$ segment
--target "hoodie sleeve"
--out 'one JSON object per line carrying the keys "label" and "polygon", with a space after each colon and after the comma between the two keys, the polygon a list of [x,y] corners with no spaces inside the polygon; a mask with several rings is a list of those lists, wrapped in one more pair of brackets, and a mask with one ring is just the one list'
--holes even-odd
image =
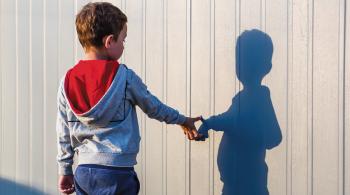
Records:
{"label": "hoodie sleeve", "polygon": [[140,77],[135,74],[132,70],[128,69],[127,82],[127,97],[133,104],[137,105],[141,108],[143,112],[147,114],[149,118],[155,119],[161,122],[165,122],[168,124],[183,124],[187,118],[181,114],[176,110],[164,104],[156,97],[147,90],[147,86],[143,83]]}
{"label": "hoodie sleeve", "polygon": [[63,92],[63,86],[61,81],[61,83],[58,91],[57,100],[57,109],[58,107],[56,125],[57,141],[58,151],[57,160],[59,168],[59,175],[72,175],[73,173],[72,168],[74,152],[71,145],[70,132],[69,130],[67,117],[66,112],[66,103]]}

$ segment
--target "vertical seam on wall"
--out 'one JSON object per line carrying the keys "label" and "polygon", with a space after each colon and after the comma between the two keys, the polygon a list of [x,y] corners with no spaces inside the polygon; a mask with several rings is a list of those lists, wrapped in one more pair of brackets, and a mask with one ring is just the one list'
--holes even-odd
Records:
{"label": "vertical seam on wall", "polygon": [[260,0],[260,30],[264,31],[264,30],[263,26],[264,27],[263,22],[264,16],[263,18],[264,14],[265,9],[264,11],[263,9],[263,4],[264,0]]}
{"label": "vertical seam on wall", "polygon": [[[214,103],[215,73],[214,68],[215,64],[215,0],[210,0],[210,115],[213,115],[214,111]],[[209,194],[215,195],[214,194],[214,143],[215,139],[213,130],[212,132],[211,130],[210,134],[211,139],[209,139],[209,172],[209,183],[210,181],[209,190]]]}
{"label": "vertical seam on wall", "polygon": [[[241,16],[242,10],[242,5],[241,0],[239,0],[239,23],[238,30],[239,34],[238,32],[238,37],[240,36],[242,32],[241,26],[241,22],[242,14]],[[235,70],[239,72],[237,73],[240,74],[241,66],[241,48],[240,44],[242,43],[238,42],[238,47],[235,48],[238,48],[238,66],[235,66],[239,69],[237,70]],[[239,80],[237,76],[238,84],[238,92],[241,91],[242,87],[242,83]],[[241,104],[240,100],[240,96],[238,96],[238,114],[240,111],[240,104]]]}
{"label": "vertical seam on wall", "polygon": [[293,151],[293,130],[292,132],[293,126],[293,87],[289,86],[292,85],[293,81],[293,21],[293,0],[289,0],[291,1],[287,1],[287,18],[288,22],[287,29],[287,143],[287,155],[286,153],[287,159],[287,183],[286,187],[287,186],[286,190],[288,195],[291,195],[293,190],[293,178],[292,171],[293,173],[292,161],[293,155],[292,157]]}
{"label": "vertical seam on wall", "polygon": [[[239,42],[238,43],[238,39],[240,32],[240,5],[240,0],[237,0],[235,4],[235,12],[236,10],[235,17],[235,43],[234,47],[235,49],[235,53],[232,55],[236,56],[234,58],[234,65],[233,63],[235,74],[238,75],[239,71],[239,51],[237,51]],[[234,91],[235,95],[239,90],[239,87],[240,83],[237,76],[234,79]],[[238,90],[237,89],[238,87]],[[239,105],[239,102],[238,103]]]}
{"label": "vertical seam on wall", "polygon": [[[192,9],[191,5],[192,1],[190,0],[186,0],[186,112],[189,117],[191,114],[191,22],[192,18],[191,17],[191,9]],[[186,158],[186,164],[185,173],[186,177],[185,182],[185,193],[186,195],[190,195],[191,193],[191,159],[190,161],[191,153],[191,143],[185,138],[186,149],[185,154],[186,152],[185,160]]]}
{"label": "vertical seam on wall", "polygon": [[[57,77],[56,84],[58,87],[59,89],[60,83],[60,74],[59,76],[60,69],[61,59],[60,61],[61,54],[60,50],[61,42],[60,28],[61,22],[61,2],[60,0],[56,0],[57,4],[58,11],[57,14],[57,40],[58,38],[57,47],[57,57],[58,55],[57,62],[56,71]],[[58,172],[58,166],[56,166],[56,172]],[[57,188],[56,191],[57,192],[59,192]],[[59,90],[58,88],[57,91]]]}
{"label": "vertical seam on wall", "polygon": [[[3,141],[3,103],[3,97],[2,99],[3,91],[3,85],[2,87],[3,81],[2,82],[3,75],[3,65],[2,65],[0,67],[0,76],[1,74],[0,83],[0,159],[3,159],[3,146],[4,148]],[[0,63],[2,64],[2,57],[3,57],[2,52],[2,31],[0,31]],[[2,26],[3,15],[1,14],[0,14],[0,29]],[[0,160],[0,175],[2,175],[2,160]],[[0,1],[0,13],[4,13],[2,11],[2,5],[3,1],[1,0]]]}
{"label": "vertical seam on wall", "polygon": [[262,31],[262,1],[264,0],[260,0],[260,10],[259,8],[260,14],[259,12],[260,16],[260,28]]}
{"label": "vertical seam on wall", "polygon": [[314,67],[313,60],[314,45],[313,41],[314,31],[314,0],[309,0],[308,7],[308,26],[309,30],[308,35],[308,76],[308,81],[309,83],[308,90],[310,90],[308,94],[308,103],[312,104],[308,107],[308,121],[309,125],[308,140],[308,190],[309,195],[313,195],[313,186],[314,188],[313,179],[313,156],[314,158],[313,151],[313,133],[314,121],[313,117],[314,109],[313,111],[314,106],[313,95],[314,92],[313,81],[314,76],[313,71]]}
{"label": "vertical seam on wall", "polygon": [[[124,13],[126,14],[125,7],[125,1],[124,0],[120,0],[120,10]],[[120,58],[119,62],[123,62],[121,63],[125,64],[125,52],[123,52],[121,57]]]}
{"label": "vertical seam on wall", "polygon": [[343,159],[343,179],[344,177],[343,186],[343,191],[344,195],[345,195],[346,191],[346,166],[345,166],[347,161],[345,160],[347,159],[346,152],[346,138],[347,134],[346,127],[346,84],[346,54],[347,30],[347,0],[344,0],[344,37],[343,60],[343,109],[344,107],[343,114]]}
{"label": "vertical seam on wall", "polygon": [[[143,61],[141,69],[141,73],[145,83],[146,83],[146,0],[142,0],[142,16],[143,14],[142,21],[142,61]],[[143,163],[142,169],[143,183],[143,194],[145,195],[146,193],[146,157],[147,159],[146,152],[146,132],[146,118],[145,114],[142,114],[141,120],[142,126],[142,136],[144,137],[142,142],[143,150],[142,149],[143,157],[142,155]]]}
{"label": "vertical seam on wall", "polygon": [[[127,10],[127,1],[126,0],[122,0],[122,7],[123,11],[127,16],[127,12],[126,14]],[[123,63],[126,63],[126,54],[124,51],[122,55]]]}
{"label": "vertical seam on wall", "polygon": [[[236,38],[235,53],[235,70],[236,74],[235,81],[235,94],[237,94],[240,90],[240,82],[238,78],[238,76],[240,72],[240,42],[238,38],[239,38],[241,31],[241,0],[237,0],[236,6],[237,15],[236,13],[237,18],[236,31],[235,29],[236,34]],[[238,112],[237,110],[238,114],[240,110],[240,99],[239,95],[237,99],[238,103]]]}
{"label": "vertical seam on wall", "polygon": [[[164,0],[162,4],[163,8],[163,68],[163,88],[162,92],[163,96],[163,100],[167,105],[167,82],[168,84],[167,78],[168,80],[167,73],[168,67],[167,44],[167,4],[168,4],[167,0]],[[162,192],[163,194],[167,194],[167,125],[163,123],[162,124],[162,142],[163,148],[162,146],[163,161],[162,165],[163,167]]]}
{"label": "vertical seam on wall", "polygon": [[[311,136],[312,142],[312,179],[314,176],[314,167],[313,169],[314,163],[314,142],[313,144],[314,138],[314,21],[314,8],[315,10],[314,4],[314,0],[312,0],[312,60],[312,64],[311,68],[312,68],[311,72],[312,76],[311,83],[312,81],[312,114],[311,112],[312,116],[312,138]],[[314,192],[314,184],[312,181],[312,195]]]}
{"label": "vertical seam on wall", "polygon": [[338,125],[339,125],[338,129],[339,133],[338,138],[339,142],[338,149],[339,147],[338,158],[338,179],[339,177],[338,190],[339,190],[338,194],[341,195],[345,193],[344,187],[345,181],[344,183],[345,173],[344,163],[345,157],[344,149],[345,144],[344,140],[345,130],[344,122],[345,118],[344,116],[345,106],[344,102],[345,98],[345,87],[344,89],[345,83],[345,52],[344,54],[345,48],[345,12],[346,8],[345,0],[340,0],[339,3],[338,8],[343,10],[339,10],[339,25],[338,32],[339,36],[338,41],[338,55],[339,53],[338,62]]}
{"label": "vertical seam on wall", "polygon": [[[57,48],[58,46],[57,51],[58,60],[57,71],[57,78],[59,78],[60,78],[60,74],[61,54],[60,48],[61,46],[61,36],[60,32],[61,26],[61,2],[60,0],[56,0],[58,1],[58,14],[57,29],[58,41]],[[58,82],[58,86],[60,81],[59,79],[58,79],[57,84]]]}
{"label": "vertical seam on wall", "polygon": [[[126,7],[126,1],[124,0],[122,2],[122,6],[123,6],[122,8],[123,12],[126,16],[128,15]],[[125,48],[122,54],[122,60],[123,58],[122,62],[123,64],[127,64],[126,61],[126,53]],[[126,36],[124,46],[127,44],[126,40],[127,38]]]}
{"label": "vertical seam on wall", "polygon": [[[239,39],[238,39],[241,34],[241,11],[242,7],[241,0],[239,0],[238,3],[238,23],[238,34],[236,40],[236,51],[235,55],[236,59],[236,66],[235,64],[236,71],[236,76],[237,74],[236,81],[238,81],[238,82],[235,86],[235,92],[237,95],[237,91],[239,92],[241,88],[241,83],[238,78],[239,73],[240,75],[241,57],[241,50],[240,43]],[[239,115],[241,104],[240,96],[238,96],[238,113]],[[237,86],[238,87],[238,91],[237,88]],[[237,50],[238,48],[238,52]],[[237,30],[236,31],[237,33]],[[238,86],[237,85],[238,83]]]}
{"label": "vertical seam on wall", "polygon": [[33,117],[33,104],[32,106],[33,95],[32,90],[33,92],[33,85],[32,78],[33,80],[32,72],[33,74],[32,52],[33,54],[32,47],[32,0],[30,0],[29,5],[29,51],[29,84],[29,104],[30,110],[29,114],[30,118],[30,127],[29,125],[30,133],[30,141],[29,139],[30,147],[29,153],[30,158],[29,162],[30,176],[30,186],[33,187],[33,179],[32,181],[33,175],[32,176],[33,172],[32,166],[33,164],[33,141],[32,143],[33,135],[33,121],[32,123]]}
{"label": "vertical seam on wall", "polygon": [[[236,61],[238,58],[238,63],[237,61],[235,62],[239,65],[236,65],[236,74],[239,75],[240,73],[240,68],[241,60],[240,53],[241,48],[240,46],[240,42],[238,42],[237,41],[236,46],[238,45],[239,46],[235,48],[238,49],[238,52],[236,50]],[[238,32],[237,39],[240,36],[241,32],[241,17],[242,7],[241,0],[238,0],[238,17],[239,15],[238,22]],[[241,87],[241,83],[237,76],[236,81],[238,81],[238,91],[236,88],[236,93],[240,91]],[[240,111],[240,96],[238,96],[238,114]],[[238,57],[237,55],[238,54]]]}
{"label": "vertical seam on wall", "polygon": [[45,129],[49,129],[47,127],[47,94],[46,96],[47,90],[47,85],[46,80],[47,76],[46,73],[47,69],[46,58],[46,22],[47,24],[46,15],[46,2],[47,1],[43,0],[43,97],[43,120],[43,141],[44,145],[43,149],[44,169],[44,180],[43,178],[44,186],[44,192],[46,192],[48,191],[47,184],[47,148],[45,147],[47,144],[47,134],[45,130]]}
{"label": "vertical seam on wall", "polygon": [[266,31],[266,0],[264,0],[264,18],[263,29],[265,33]]}
{"label": "vertical seam on wall", "polygon": [[[57,34],[58,38],[57,51],[58,60],[57,65],[57,84],[58,88],[60,86],[61,76],[60,77],[61,63],[62,65],[61,58],[62,54],[61,50],[62,42],[61,44],[62,37],[61,33],[62,19],[62,1],[58,0],[57,0],[58,8],[58,21]],[[58,172],[58,166],[56,169],[56,172]],[[58,192],[58,188],[56,191]]]}
{"label": "vertical seam on wall", "polygon": [[310,136],[311,142],[311,173],[310,177],[311,183],[311,194],[313,195],[314,193],[314,185],[313,181],[314,173],[314,131],[314,8],[315,10],[314,4],[314,0],[311,0],[312,4],[311,21],[311,31],[312,29],[311,36],[311,138]]}
{"label": "vertical seam on wall", "polygon": [[[73,30],[74,38],[73,36],[74,41],[73,48],[74,64],[77,60],[77,53],[78,53],[77,51],[78,47],[77,32],[76,30]],[[75,12],[74,16],[77,12],[77,0],[74,0],[73,6],[74,14]]]}
{"label": "vertical seam on wall", "polygon": [[[19,102],[18,98],[19,88],[19,81],[18,83],[19,77],[19,68],[18,70],[19,64],[19,60],[18,41],[19,37],[18,32],[18,7],[18,0],[15,0],[15,50],[16,54],[15,65],[15,73],[16,71],[15,80],[15,91],[16,89],[15,97],[16,95],[15,100],[16,104],[15,105],[15,117],[16,115],[15,122],[15,133],[16,131],[15,140],[15,144],[16,142],[15,149],[16,152],[15,157],[15,181],[18,182],[18,169],[20,165],[19,161],[18,163],[19,155],[19,148],[17,147],[19,144],[19,136],[18,138],[19,132],[18,134],[19,129],[18,122],[19,122],[18,107]],[[18,187],[16,185],[16,193]]]}
{"label": "vertical seam on wall", "polygon": [[[73,54],[74,64],[77,58],[77,50],[76,52],[77,48],[77,37],[76,32],[77,31],[73,30],[73,35],[74,33],[73,38],[73,42],[74,40],[73,47]],[[76,13],[77,5],[77,0],[72,0],[74,1],[73,4],[73,12]]]}

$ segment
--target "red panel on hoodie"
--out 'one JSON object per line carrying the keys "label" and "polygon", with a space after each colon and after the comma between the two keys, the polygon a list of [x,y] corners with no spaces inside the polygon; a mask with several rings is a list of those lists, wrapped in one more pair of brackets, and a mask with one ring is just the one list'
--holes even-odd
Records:
{"label": "red panel on hoodie", "polygon": [[108,90],[115,76],[119,66],[119,64],[117,61],[97,60],[81,60],[78,64],[68,71],[66,75],[64,85],[67,98],[72,109],[76,114],[80,114],[84,113],[88,111],[94,106],[98,103],[98,102]]}

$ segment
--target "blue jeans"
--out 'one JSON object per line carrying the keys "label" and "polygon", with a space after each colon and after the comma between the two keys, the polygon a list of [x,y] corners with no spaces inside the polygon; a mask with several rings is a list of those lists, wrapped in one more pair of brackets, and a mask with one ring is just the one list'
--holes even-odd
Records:
{"label": "blue jeans", "polygon": [[77,195],[137,195],[139,191],[140,187],[139,181],[137,177],[136,173],[132,167],[108,167],[100,165],[79,165],[76,170],[74,175],[75,189]]}

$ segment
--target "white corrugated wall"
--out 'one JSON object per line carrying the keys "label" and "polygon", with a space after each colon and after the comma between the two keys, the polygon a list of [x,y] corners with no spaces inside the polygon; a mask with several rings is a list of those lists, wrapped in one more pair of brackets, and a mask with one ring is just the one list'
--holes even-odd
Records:
{"label": "white corrugated wall", "polygon": [[[271,195],[350,195],[350,13],[350,3],[344,0],[156,0],[110,0],[128,15],[128,35],[125,54],[121,60],[138,73],[148,85],[150,90],[163,101],[188,115],[196,116],[201,114],[205,117],[225,112],[231,104],[231,99],[243,88],[235,74],[235,49],[237,37],[246,30],[259,29],[271,37],[274,48],[271,71],[262,82],[270,89],[272,102],[283,136],[281,144],[266,153],[266,160],[268,167],[268,187]],[[0,0],[0,103],[0,194],[57,194],[56,139],[55,135],[56,95],[59,78],[82,57],[82,50],[77,39],[74,26],[75,14],[88,0]],[[142,142],[136,168],[141,182],[141,195],[209,195],[221,193],[222,185],[216,160],[222,133],[210,131],[210,139],[204,142],[190,142],[186,140],[180,128],[163,124],[140,115]]]}

